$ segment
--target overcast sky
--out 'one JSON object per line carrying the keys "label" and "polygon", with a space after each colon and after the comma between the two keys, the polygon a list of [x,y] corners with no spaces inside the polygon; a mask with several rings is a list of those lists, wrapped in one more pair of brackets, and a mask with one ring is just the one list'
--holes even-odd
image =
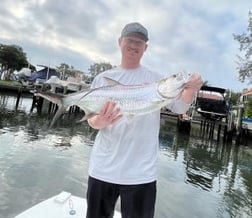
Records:
{"label": "overcast sky", "polygon": [[118,47],[118,38],[122,29],[126,23],[134,21],[142,23],[149,31],[149,46],[142,61],[142,64],[165,75],[183,70],[189,72],[200,72],[209,85],[227,88],[238,92],[249,85],[239,82],[236,62],[239,51],[239,43],[233,39],[233,34],[240,34],[247,31],[248,23],[248,14],[252,9],[252,0],[196,0],[192,1],[184,0],[147,0],[143,1],[129,0],[61,0],[57,1],[51,0],[1,0],[0,9],[0,43],[7,44],[15,44],[21,46],[32,64],[45,64],[53,67],[58,66],[62,63],[66,63],[81,71],[88,72],[89,66],[96,62],[109,62],[113,65],[120,65],[120,51]]}

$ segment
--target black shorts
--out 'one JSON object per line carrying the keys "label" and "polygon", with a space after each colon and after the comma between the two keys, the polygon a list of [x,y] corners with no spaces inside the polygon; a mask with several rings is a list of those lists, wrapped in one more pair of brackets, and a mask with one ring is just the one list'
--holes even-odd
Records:
{"label": "black shorts", "polygon": [[88,180],[87,201],[87,211],[86,218],[112,218],[113,216],[115,205],[118,198],[120,195],[121,203],[121,210],[122,218],[153,218],[154,214],[156,195],[156,181],[149,183],[137,185],[121,185],[104,182],[91,177],[90,176]]}

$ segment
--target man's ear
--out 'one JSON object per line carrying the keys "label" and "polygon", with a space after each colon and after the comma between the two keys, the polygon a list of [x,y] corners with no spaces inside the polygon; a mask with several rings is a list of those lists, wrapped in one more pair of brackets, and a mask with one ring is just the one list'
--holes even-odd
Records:
{"label": "man's ear", "polygon": [[148,46],[147,42],[145,45],[145,52],[147,50]]}
{"label": "man's ear", "polygon": [[121,36],[118,40],[118,42],[119,46],[120,46],[122,38]]}

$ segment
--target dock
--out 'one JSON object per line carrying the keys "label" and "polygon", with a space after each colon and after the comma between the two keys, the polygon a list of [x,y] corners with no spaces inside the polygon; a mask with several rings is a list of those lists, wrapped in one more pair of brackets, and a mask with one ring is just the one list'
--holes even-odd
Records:
{"label": "dock", "polygon": [[[246,143],[246,138],[250,137],[252,132],[252,122],[243,122],[242,119],[243,114],[243,110],[242,106],[236,106],[231,108],[227,116],[218,120],[212,120],[202,116],[197,111],[197,105],[195,101],[189,109],[186,114],[176,114],[166,109],[162,109],[160,114],[162,119],[171,119],[176,120],[177,124],[178,131],[182,132],[186,134],[191,134],[191,126],[197,126],[200,132],[202,137],[219,141],[222,139],[225,142],[230,142],[235,141],[235,144]],[[52,92],[60,95],[72,93],[89,87],[89,85],[87,84],[83,86],[79,84],[73,85],[69,88],[70,87],[60,84],[34,83],[32,87],[28,87],[10,88],[9,90],[16,93],[17,97],[16,104],[16,108],[18,107],[19,101],[21,97],[27,94],[31,96],[33,100],[31,107],[30,112],[32,112],[36,109],[37,113],[40,114],[54,115],[58,109],[58,105],[45,99],[35,93],[39,90],[47,92]],[[85,113],[76,106],[73,106],[68,109],[68,114],[76,114],[81,112]],[[8,87],[3,87],[3,85],[0,89],[7,90]],[[234,117],[234,111],[236,111],[237,116]]]}
{"label": "dock", "polygon": [[[194,103],[183,118],[183,114],[178,114],[171,112],[166,109],[161,109],[161,117],[164,119],[176,119],[178,131],[182,132],[185,134],[192,134],[191,131],[192,126],[198,128],[200,135],[200,137],[211,140],[215,139],[218,143],[222,139],[223,142],[233,142],[238,145],[239,144],[247,144],[248,138],[252,137],[252,121],[249,124],[242,122],[242,107],[236,106],[230,109],[229,115],[225,118],[218,120],[212,120],[201,116],[197,111],[197,108]],[[239,112],[237,117],[232,116],[234,111]]]}

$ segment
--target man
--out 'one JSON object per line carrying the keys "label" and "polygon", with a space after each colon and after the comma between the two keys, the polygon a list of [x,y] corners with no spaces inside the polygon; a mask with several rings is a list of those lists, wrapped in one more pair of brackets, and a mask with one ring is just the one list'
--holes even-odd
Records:
{"label": "man", "polygon": [[[91,156],[89,170],[89,176],[87,196],[87,218],[109,218],[113,217],[113,213],[116,202],[119,196],[121,200],[121,210],[122,218],[153,218],[154,214],[156,194],[156,164],[158,156],[159,142],[160,113],[159,111],[144,115],[133,117],[123,116],[114,102],[107,101],[99,114],[93,117],[88,120],[89,125],[99,131],[96,137]],[[147,48],[148,33],[145,27],[138,23],[129,23],[123,29],[118,42],[121,50],[121,63],[119,67],[104,72],[98,75],[92,84],[92,88],[106,85],[104,77],[108,77],[127,85],[140,84],[151,82],[159,80],[162,76],[147,69],[140,64],[141,59]],[[175,100],[168,107],[175,112],[182,113],[186,112],[196,92],[200,89],[202,82],[200,75],[194,73],[179,99]]]}

